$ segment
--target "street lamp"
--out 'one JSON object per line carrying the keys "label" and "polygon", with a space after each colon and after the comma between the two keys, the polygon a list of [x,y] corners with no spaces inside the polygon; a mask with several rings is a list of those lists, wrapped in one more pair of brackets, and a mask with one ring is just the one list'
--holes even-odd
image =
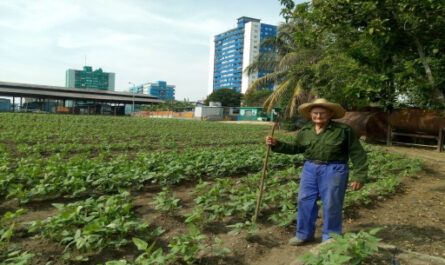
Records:
{"label": "street lamp", "polygon": [[135,109],[134,96],[135,84],[131,82],[128,82],[128,83],[133,85],[132,90],[131,88],[132,94],[132,111],[133,113]]}

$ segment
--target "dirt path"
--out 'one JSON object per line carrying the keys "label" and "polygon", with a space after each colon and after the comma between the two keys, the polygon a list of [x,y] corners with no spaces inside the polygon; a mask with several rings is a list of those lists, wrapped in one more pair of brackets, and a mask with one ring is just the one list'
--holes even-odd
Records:
{"label": "dirt path", "polygon": [[402,192],[388,199],[379,201],[370,208],[362,208],[358,210],[356,216],[345,220],[345,231],[357,231],[364,229],[375,227],[383,227],[383,230],[377,235],[382,238],[384,243],[392,244],[402,249],[415,251],[441,257],[445,257],[445,153],[439,153],[435,151],[401,147],[390,147],[390,151],[402,153],[412,158],[418,158],[423,160],[424,164],[424,168],[415,178],[407,178],[403,180]]}

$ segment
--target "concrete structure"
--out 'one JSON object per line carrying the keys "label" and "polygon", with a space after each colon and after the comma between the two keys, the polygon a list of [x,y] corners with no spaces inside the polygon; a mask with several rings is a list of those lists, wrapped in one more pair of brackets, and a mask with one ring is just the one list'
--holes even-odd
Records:
{"label": "concrete structure", "polygon": [[66,70],[66,87],[104,90],[115,91],[115,73],[109,73],[103,72],[101,68],[99,68],[93,71],[92,66],[84,66],[83,70],[79,70],[71,69]]}
{"label": "concrete structure", "polygon": [[195,107],[194,116],[195,118],[203,120],[207,120],[218,121],[223,120],[224,116],[224,109],[225,108],[221,107],[220,107],[198,106],[200,107]]}
{"label": "concrete structure", "polygon": [[[20,98],[19,109],[25,106],[23,99],[25,98],[27,103],[36,102],[44,102],[32,104],[44,107],[52,104],[49,102],[55,102],[56,106],[66,109],[69,106],[69,110],[64,112],[79,113],[83,113],[80,109],[84,108],[89,110],[101,108],[100,113],[104,112],[103,108],[108,104],[112,104],[113,113],[116,114],[120,113],[124,114],[125,103],[130,105],[139,104],[145,105],[150,104],[156,104],[165,102],[153,96],[129,93],[127,92],[118,92],[102,90],[89,89],[69,88],[63,87],[29,84],[0,82],[0,96],[12,97],[14,103],[16,97]],[[28,98],[35,99],[28,102]],[[96,115],[99,112],[95,111]]]}
{"label": "concrete structure", "polygon": [[273,51],[273,47],[260,47],[261,41],[268,37],[276,36],[276,26],[260,23],[260,19],[245,17],[239,17],[237,27],[215,36],[211,39],[210,52],[208,94],[210,94],[214,91],[223,88],[228,88],[233,89],[239,92],[245,93],[249,85],[258,78],[263,76],[268,73],[264,71],[258,71],[248,75],[244,71],[254,60],[260,53]]}
{"label": "concrete structure", "polygon": [[158,81],[154,83],[145,83],[137,85],[134,86],[129,88],[129,89],[131,93],[135,93],[149,95],[157,97],[164,100],[174,100],[175,98],[175,85],[167,85],[167,81]]}

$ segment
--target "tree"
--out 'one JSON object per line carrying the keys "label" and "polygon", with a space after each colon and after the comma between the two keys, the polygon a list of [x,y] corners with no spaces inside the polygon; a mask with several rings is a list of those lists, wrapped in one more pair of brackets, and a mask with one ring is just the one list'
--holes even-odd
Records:
{"label": "tree", "polygon": [[267,99],[273,92],[273,90],[267,89],[263,89],[265,90],[260,90],[252,92],[248,94],[244,95],[243,100],[244,106],[249,106],[254,107],[263,106],[264,103]]}
{"label": "tree", "polygon": [[224,89],[219,89],[210,94],[205,100],[205,104],[207,104],[208,105],[210,101],[221,102],[222,106],[231,107],[239,107],[240,105],[241,99],[243,95],[240,93],[232,89],[226,88],[222,88]]}
{"label": "tree", "polygon": [[[421,107],[444,107],[445,101],[444,95],[445,80],[441,77],[441,73],[445,67],[445,41],[442,35],[442,31],[445,26],[445,5],[443,1],[413,0],[377,0],[369,1],[347,0],[333,0],[329,1],[313,0],[312,9],[314,21],[317,25],[335,36],[332,43],[327,49],[335,50],[362,70],[360,79],[373,85],[364,89],[356,88],[349,91],[359,95],[367,95],[369,102],[378,102],[390,109],[400,95],[408,96],[412,102]],[[341,64],[329,64],[330,69],[338,68]]]}
{"label": "tree", "polygon": [[247,94],[273,83],[277,88],[264,104],[269,110],[276,104],[284,105],[287,116],[292,116],[298,105],[308,100],[314,95],[328,98],[341,104],[350,109],[376,103],[390,110],[396,106],[400,97],[407,98],[411,105],[427,108],[445,108],[445,79],[441,76],[445,69],[445,40],[442,36],[442,31],[445,26],[445,5],[444,1],[416,0],[313,0],[312,2],[295,5],[293,0],[280,0],[283,7],[280,13],[286,18],[286,23],[280,26],[275,38],[265,40],[263,44],[273,44],[276,50],[272,53],[260,54],[255,62],[246,69],[250,73],[262,68],[271,72],[250,84]]}

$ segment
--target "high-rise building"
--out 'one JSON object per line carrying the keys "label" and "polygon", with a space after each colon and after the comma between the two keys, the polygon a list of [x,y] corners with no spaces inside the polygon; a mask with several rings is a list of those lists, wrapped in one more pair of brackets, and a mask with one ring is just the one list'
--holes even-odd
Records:
{"label": "high-rise building", "polygon": [[145,94],[155,96],[161,99],[168,100],[174,100],[175,98],[175,85],[167,85],[167,81],[158,81],[154,83],[145,83],[133,86],[129,88],[130,92],[134,93]]}
{"label": "high-rise building", "polygon": [[252,82],[260,77],[264,76],[268,72],[262,71],[257,71],[249,75],[243,71],[255,60],[259,53],[272,51],[274,47],[264,47],[260,48],[261,41],[268,37],[275,36],[277,26],[260,23],[260,19],[245,17],[238,18],[237,27],[217,35],[211,39],[208,95],[214,91],[223,88],[228,88],[233,89],[239,92],[245,93],[248,87]]}
{"label": "high-rise building", "polygon": [[91,89],[108,90],[115,91],[115,73],[109,73],[103,72],[101,68],[99,68],[93,71],[92,66],[84,66],[83,70],[79,70],[71,69],[66,70],[66,87]]}

